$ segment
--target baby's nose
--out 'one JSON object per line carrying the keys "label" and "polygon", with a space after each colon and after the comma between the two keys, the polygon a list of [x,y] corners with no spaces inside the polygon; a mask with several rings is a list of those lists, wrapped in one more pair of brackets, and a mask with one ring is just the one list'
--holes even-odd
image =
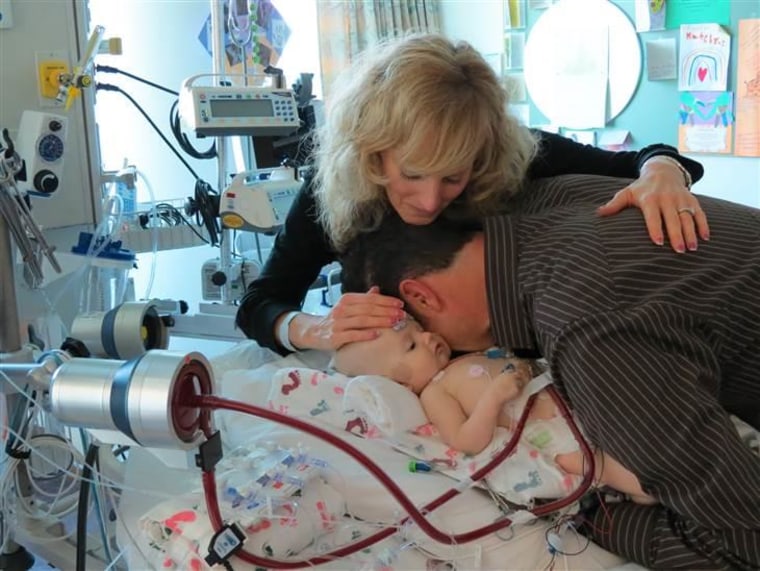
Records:
{"label": "baby's nose", "polygon": [[429,332],[422,332],[422,340],[427,346],[434,347],[439,343],[439,337],[435,333]]}

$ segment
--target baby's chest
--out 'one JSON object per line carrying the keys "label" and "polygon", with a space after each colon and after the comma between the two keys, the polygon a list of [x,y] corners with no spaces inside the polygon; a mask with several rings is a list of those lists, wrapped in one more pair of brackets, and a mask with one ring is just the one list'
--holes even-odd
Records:
{"label": "baby's chest", "polygon": [[498,375],[504,364],[499,365],[486,358],[469,358],[465,360],[460,360],[453,363],[442,380],[446,386],[446,390],[460,403],[465,413],[470,414],[480,398],[486,392],[494,377]]}

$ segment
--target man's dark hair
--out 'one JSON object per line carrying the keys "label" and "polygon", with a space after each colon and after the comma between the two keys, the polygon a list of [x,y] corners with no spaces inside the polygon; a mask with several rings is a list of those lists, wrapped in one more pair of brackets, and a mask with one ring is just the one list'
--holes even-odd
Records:
{"label": "man's dark hair", "polygon": [[364,292],[376,284],[385,295],[399,296],[399,285],[404,279],[415,278],[449,267],[456,255],[481,227],[478,223],[447,220],[442,217],[427,225],[418,226],[405,223],[395,211],[390,211],[376,230],[358,235],[341,258],[343,286],[344,291]]}

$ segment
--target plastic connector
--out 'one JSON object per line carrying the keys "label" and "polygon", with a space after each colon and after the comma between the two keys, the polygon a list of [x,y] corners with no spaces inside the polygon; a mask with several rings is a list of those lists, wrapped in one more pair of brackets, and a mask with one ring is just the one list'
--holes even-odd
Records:
{"label": "plastic connector", "polygon": [[234,523],[230,524],[225,524],[211,539],[208,549],[209,553],[204,558],[207,564],[211,566],[219,564],[223,564],[242,547],[246,537],[240,528]]}
{"label": "plastic connector", "polygon": [[201,468],[202,472],[209,472],[213,470],[216,465],[223,457],[221,436],[219,431],[216,431],[209,439],[200,444],[199,448],[199,452],[195,457],[196,466]]}

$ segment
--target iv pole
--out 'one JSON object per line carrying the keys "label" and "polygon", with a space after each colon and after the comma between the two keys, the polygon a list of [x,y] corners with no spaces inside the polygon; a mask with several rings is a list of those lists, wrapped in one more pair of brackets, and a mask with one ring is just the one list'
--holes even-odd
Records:
{"label": "iv pole", "polygon": [[[216,78],[224,72],[224,22],[224,0],[210,0],[212,49],[212,72]],[[219,135],[216,139],[218,174],[217,187],[220,193],[227,184],[226,176],[227,168],[227,137]],[[221,229],[220,252],[220,268],[227,275],[232,265],[232,231],[222,225]],[[220,290],[222,304],[230,304],[232,300],[230,279],[226,279]]]}

